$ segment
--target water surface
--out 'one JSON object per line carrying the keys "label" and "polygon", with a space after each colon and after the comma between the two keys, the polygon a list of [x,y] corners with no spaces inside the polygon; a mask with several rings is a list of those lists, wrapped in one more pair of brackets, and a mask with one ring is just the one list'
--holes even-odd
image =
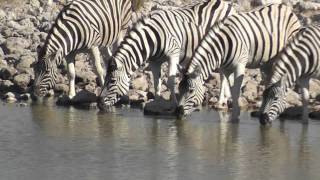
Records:
{"label": "water surface", "polygon": [[159,180],[176,179],[187,180],[202,179],[234,179],[238,180],[259,179],[279,179],[283,180],[320,179],[320,122],[312,121],[306,126],[297,121],[275,122],[271,128],[261,128],[257,119],[250,118],[247,112],[242,113],[240,124],[231,124],[226,121],[224,115],[217,112],[204,110],[193,114],[190,119],[182,121],[171,118],[144,116],[140,110],[128,109],[117,109],[117,113],[109,114],[102,114],[95,110],[84,110],[72,108],[58,107],[49,102],[43,104],[26,107],[18,107],[14,105],[0,105],[0,169],[1,179],[27,180],[42,179],[109,179],[125,180],[130,179],[148,180],[155,179]]}

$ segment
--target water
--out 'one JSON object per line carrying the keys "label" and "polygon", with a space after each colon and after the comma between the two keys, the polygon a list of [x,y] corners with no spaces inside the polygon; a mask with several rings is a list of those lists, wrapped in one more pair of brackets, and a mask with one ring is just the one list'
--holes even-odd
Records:
{"label": "water", "polygon": [[60,179],[109,179],[125,180],[130,179],[148,180],[155,179],[159,180],[176,179],[187,180],[202,179],[235,179],[239,180],[258,179],[288,179],[292,180],[309,179],[320,179],[320,135],[319,131],[320,122],[312,121],[306,126],[297,121],[275,122],[271,128],[261,128],[257,119],[251,119],[247,113],[243,113],[239,124],[228,123],[221,114],[213,111],[203,111],[194,113],[190,119],[181,121],[170,118],[160,118],[143,115],[140,110],[126,109],[117,109],[117,113],[109,114],[102,114],[95,110],[85,110],[62,107],[57,107],[51,103],[46,103],[42,105],[33,105],[29,107],[18,107],[14,105],[0,105],[0,169],[1,179],[11,180]]}

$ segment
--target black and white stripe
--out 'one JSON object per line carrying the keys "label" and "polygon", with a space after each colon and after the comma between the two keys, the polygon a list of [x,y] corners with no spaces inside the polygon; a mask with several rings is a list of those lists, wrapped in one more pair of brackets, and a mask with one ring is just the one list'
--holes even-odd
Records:
{"label": "black and white stripe", "polygon": [[309,93],[308,91],[310,78],[320,78],[320,24],[313,24],[315,25],[310,25],[302,29],[294,38],[272,61],[273,62],[270,66],[270,70],[267,75],[267,87],[264,93],[261,111],[262,114],[259,121],[263,124],[270,122],[276,119],[279,114],[283,112],[286,106],[285,96],[288,89],[296,85],[301,89],[303,108],[302,117],[305,123],[308,119],[308,109]]}
{"label": "black and white stripe", "polygon": [[142,66],[147,62],[149,63],[154,76],[154,83],[156,91],[156,97],[160,97],[161,73],[161,64],[168,60],[169,62],[169,71],[168,86],[172,93],[171,100],[176,101],[174,90],[175,82],[175,76],[177,72],[178,63],[183,67],[190,59],[194,50],[205,32],[216,22],[223,19],[229,15],[236,12],[230,3],[218,0],[207,0],[202,2],[194,4],[184,8],[169,10],[159,10],[151,13],[137,22],[130,31],[123,41],[111,60],[110,70],[106,78],[110,78],[110,82],[103,92],[99,103],[101,108],[112,105],[118,101],[119,97],[127,93],[129,89],[129,82],[131,74],[137,69]]}
{"label": "black and white stripe", "polygon": [[69,97],[72,98],[75,94],[75,76],[74,61],[75,53],[84,50],[90,49],[94,56],[94,64],[96,68],[100,83],[104,84],[104,70],[101,65],[101,59],[98,47],[110,47],[117,40],[121,39],[120,36],[125,32],[129,25],[132,12],[131,0],[75,0],[64,7],[64,8],[59,14],[46,40],[45,44],[39,53],[37,62],[35,68],[35,94],[41,96],[46,94],[48,89],[53,88],[55,84],[57,75],[57,66],[61,64],[64,57],[67,59],[69,76]]}
{"label": "black and white stripe", "polygon": [[[183,93],[179,109],[180,114],[190,114],[203,100],[203,96],[199,94],[204,92],[204,83],[214,72],[218,71],[224,74],[227,78],[229,82],[231,90],[233,104],[232,119],[237,120],[240,113],[238,102],[238,98],[240,93],[240,89],[246,67],[251,68],[256,68],[261,67],[265,64],[282,49],[288,41],[299,29],[301,25],[297,17],[288,6],[281,4],[272,4],[267,6],[258,8],[252,11],[245,13],[241,13],[230,16],[223,21],[213,26],[203,39],[197,48],[189,66],[185,77],[182,81],[179,89]],[[195,86],[195,89],[190,88]]]}

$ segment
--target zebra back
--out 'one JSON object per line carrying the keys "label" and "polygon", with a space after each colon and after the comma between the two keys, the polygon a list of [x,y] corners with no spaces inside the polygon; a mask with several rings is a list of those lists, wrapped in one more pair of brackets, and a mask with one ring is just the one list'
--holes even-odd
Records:
{"label": "zebra back", "polygon": [[241,13],[230,16],[223,21],[214,25],[201,42],[196,51],[192,61],[188,68],[188,73],[192,73],[197,66],[201,67],[203,79],[207,79],[214,71],[221,68],[226,69],[238,63],[245,63],[248,68],[257,68],[267,62],[281,50],[296,32],[300,29],[301,25],[296,15],[293,13],[291,8],[282,4],[272,4],[265,7],[260,7],[251,12]]}
{"label": "zebra back", "polygon": [[127,29],[129,25],[132,11],[131,8],[131,0],[74,0],[64,7],[56,19],[55,22],[48,35],[44,46],[40,55],[40,59],[61,50],[63,57],[76,50],[87,48],[94,46],[110,46],[118,38],[119,32],[123,29]]}

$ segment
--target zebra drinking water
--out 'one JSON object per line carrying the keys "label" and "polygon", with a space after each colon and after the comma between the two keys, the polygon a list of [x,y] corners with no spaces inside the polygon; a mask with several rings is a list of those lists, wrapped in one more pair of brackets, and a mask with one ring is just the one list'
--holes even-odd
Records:
{"label": "zebra drinking water", "polygon": [[263,124],[269,123],[276,119],[284,110],[286,106],[285,96],[288,89],[296,85],[301,89],[303,109],[302,114],[303,123],[307,123],[308,121],[309,81],[312,78],[320,78],[320,24],[313,24],[315,25],[310,25],[302,29],[294,38],[276,57],[272,59],[267,76],[266,89],[264,92],[263,100],[261,108],[261,112],[260,123]]}
{"label": "zebra drinking water", "polygon": [[294,34],[298,31],[301,26],[297,16],[293,13],[291,8],[282,4],[272,4],[267,6],[258,8],[252,11],[245,13],[241,13],[230,16],[223,21],[218,23],[210,29],[197,48],[185,75],[179,86],[179,90],[181,94],[180,105],[177,111],[180,116],[189,114],[200,105],[203,100],[205,91],[204,82],[216,71],[220,71],[227,77],[230,85],[232,97],[232,119],[237,120],[240,113],[238,101],[241,86],[244,74],[245,68],[256,68],[261,67],[263,73],[263,66],[271,58],[276,55]]}
{"label": "zebra drinking water", "polygon": [[132,12],[131,0],[75,0],[64,7],[64,8],[59,14],[55,22],[48,35],[44,45],[38,55],[38,60],[35,64],[34,68],[35,72],[34,92],[38,97],[47,94],[48,90],[54,87],[57,79],[57,69],[65,56],[68,64],[69,82],[69,98],[72,99],[75,95],[75,62],[74,58],[77,52],[85,51],[90,49],[94,57],[94,64],[101,84],[104,85],[104,70],[101,64],[100,52],[98,48],[102,46],[107,47],[111,46],[112,44],[121,39],[121,35],[125,32],[129,25]]}
{"label": "zebra drinking water", "polygon": [[109,83],[102,93],[99,102],[99,107],[103,110],[117,102],[121,96],[128,92],[130,83],[130,78],[134,71],[138,68],[149,62],[153,73],[156,98],[160,96],[161,84],[161,64],[168,60],[169,62],[169,71],[168,86],[171,92],[171,99],[174,105],[177,105],[174,89],[175,89],[175,76],[177,72],[178,63],[183,67],[190,59],[195,48],[198,44],[204,33],[216,22],[223,19],[229,15],[236,12],[230,3],[218,0],[207,0],[202,2],[191,5],[184,8],[169,10],[159,10],[151,13],[136,23],[122,42],[119,48],[109,62],[110,62],[107,78],[109,78]]}

